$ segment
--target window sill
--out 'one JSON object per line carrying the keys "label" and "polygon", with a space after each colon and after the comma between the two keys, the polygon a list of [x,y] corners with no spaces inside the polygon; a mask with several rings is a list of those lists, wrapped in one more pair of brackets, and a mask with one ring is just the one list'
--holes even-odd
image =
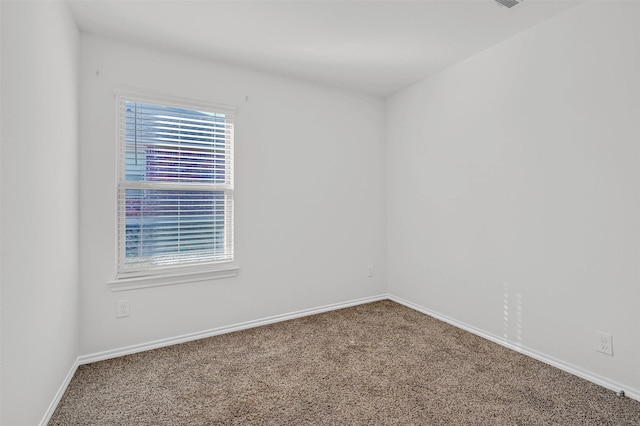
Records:
{"label": "window sill", "polygon": [[116,279],[108,282],[111,291],[115,292],[170,285],[180,284],[226,278],[235,277],[238,273],[239,267],[235,266],[228,266],[219,269],[211,270],[185,271],[178,273],[158,275],[139,276],[135,277]]}

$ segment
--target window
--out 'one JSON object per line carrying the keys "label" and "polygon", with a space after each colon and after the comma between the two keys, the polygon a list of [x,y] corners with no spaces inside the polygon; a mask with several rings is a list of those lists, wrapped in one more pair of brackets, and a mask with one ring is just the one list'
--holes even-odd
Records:
{"label": "window", "polygon": [[233,109],[174,100],[169,101],[136,96],[118,96],[118,199],[117,203],[118,253],[117,276],[123,278],[168,273],[233,261]]}

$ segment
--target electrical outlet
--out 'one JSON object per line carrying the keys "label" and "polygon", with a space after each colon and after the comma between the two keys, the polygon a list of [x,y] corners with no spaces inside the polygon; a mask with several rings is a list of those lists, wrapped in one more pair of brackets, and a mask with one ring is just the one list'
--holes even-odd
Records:
{"label": "electrical outlet", "polygon": [[117,302],[117,307],[116,316],[117,318],[126,317],[130,315],[130,302],[127,298],[127,300],[121,300]]}
{"label": "electrical outlet", "polygon": [[374,275],[374,266],[372,265],[368,265],[368,275],[366,276],[371,277],[375,276]]}
{"label": "electrical outlet", "polygon": [[594,331],[594,340],[595,350],[602,353],[613,356],[612,334],[605,333],[598,331]]}

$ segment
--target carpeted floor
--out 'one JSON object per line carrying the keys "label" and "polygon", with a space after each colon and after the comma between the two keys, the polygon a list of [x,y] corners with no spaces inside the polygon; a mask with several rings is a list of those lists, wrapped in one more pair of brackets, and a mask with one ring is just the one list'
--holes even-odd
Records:
{"label": "carpeted floor", "polygon": [[79,368],[49,424],[62,425],[372,425],[640,425],[640,403],[628,398],[618,398],[615,393],[390,301],[383,301],[214,337],[83,366]]}

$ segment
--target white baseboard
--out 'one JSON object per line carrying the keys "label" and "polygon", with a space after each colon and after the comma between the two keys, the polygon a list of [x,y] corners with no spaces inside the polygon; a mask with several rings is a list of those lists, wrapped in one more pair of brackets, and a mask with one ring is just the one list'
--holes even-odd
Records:
{"label": "white baseboard", "polygon": [[467,331],[510,349],[528,356],[616,392],[624,390],[625,396],[640,401],[640,390],[631,389],[613,381],[601,377],[572,365],[536,351],[510,342],[500,337],[484,331],[393,295],[384,293],[379,295],[297,311],[231,325],[149,342],[86,355],[79,356],[74,363],[39,425],[46,426],[56,409],[77,369],[81,365],[177,344],[274,323],[354,306],[388,299]]}
{"label": "white baseboard", "polygon": [[57,392],[53,400],[44,415],[39,425],[42,426],[46,426],[50,420],[54,413],[64,394],[66,390],[77,370],[80,365],[77,358],[71,367],[64,380]]}
{"label": "white baseboard", "polygon": [[388,299],[435,318],[498,344],[507,348],[523,354],[564,371],[601,386],[616,392],[624,391],[625,396],[635,400],[640,401],[640,390],[635,389],[631,389],[621,384],[599,376],[583,369],[521,345],[514,344],[498,336],[476,328],[472,326],[436,312],[396,296],[389,294]]}
{"label": "white baseboard", "polygon": [[242,330],[302,317],[373,302],[388,299],[387,293],[380,295],[357,299],[345,302],[332,304],[268,317],[236,324],[224,326],[202,331],[144,343],[115,349],[81,356],[78,359],[79,365],[91,363],[149,350],[201,339],[218,335]]}

